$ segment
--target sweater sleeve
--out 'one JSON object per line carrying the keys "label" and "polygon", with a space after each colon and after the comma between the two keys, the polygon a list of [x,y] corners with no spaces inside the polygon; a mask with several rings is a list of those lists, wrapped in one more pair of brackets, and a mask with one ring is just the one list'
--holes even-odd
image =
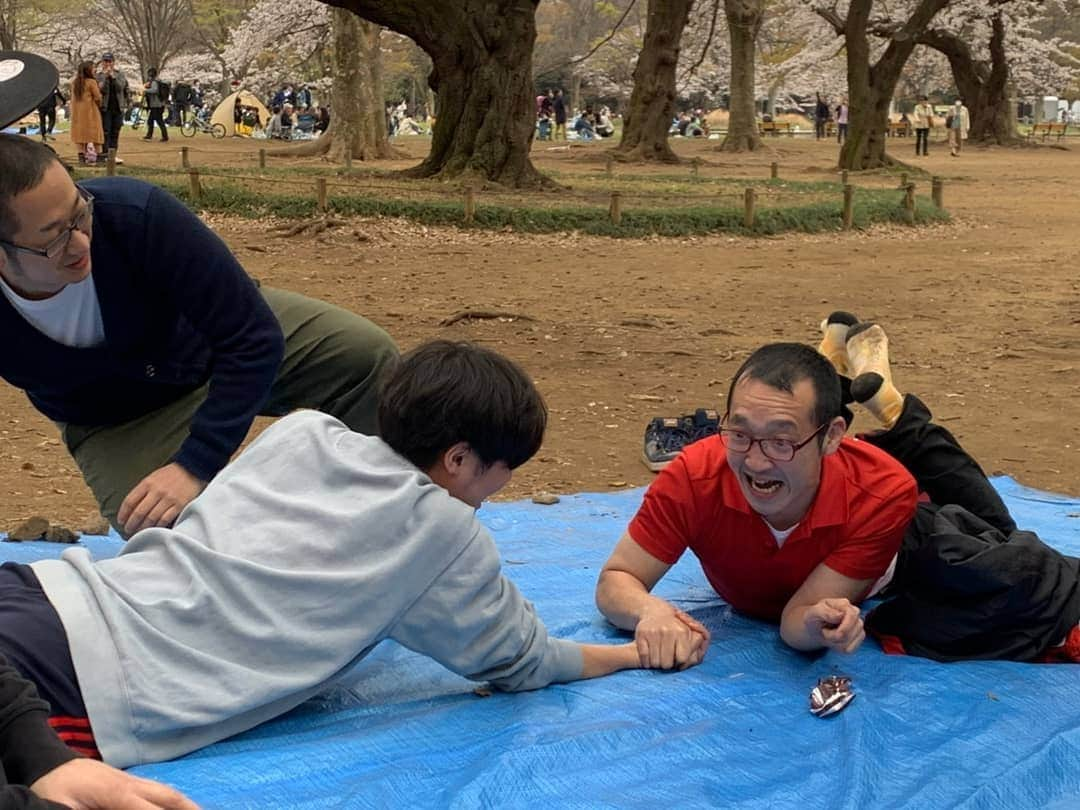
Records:
{"label": "sweater sleeve", "polygon": [[[48,704],[39,698],[33,684],[22,677],[0,657],[0,758],[7,781],[15,785],[29,785],[48,772],[77,756],[57,736],[48,724]],[[8,795],[0,793],[6,802]],[[25,806],[17,803],[16,807]]]}
{"label": "sweater sleeve", "polygon": [[489,681],[496,687],[509,691],[520,691],[541,688],[551,683],[575,680],[581,677],[583,664],[580,646],[573,642],[551,638],[529,602],[522,597],[516,586],[502,575],[497,550],[487,531],[480,527],[464,550],[411,607],[392,631],[391,637],[407,647],[433,658],[451,670],[472,680]]}
{"label": "sweater sleeve", "polygon": [[213,347],[214,357],[207,398],[194,415],[188,435],[173,460],[202,480],[210,480],[227,462],[243,440],[254,419],[267,398],[284,353],[284,338],[278,321],[253,282],[223,242],[185,206],[163,190],[155,189],[150,195],[145,214],[145,267],[153,269],[155,282]]}

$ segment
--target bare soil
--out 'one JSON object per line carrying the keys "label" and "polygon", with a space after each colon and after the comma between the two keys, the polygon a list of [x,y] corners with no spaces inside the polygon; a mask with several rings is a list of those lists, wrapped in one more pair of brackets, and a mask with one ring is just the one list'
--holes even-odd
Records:
{"label": "bare soil", "polygon": [[[990,473],[1006,473],[1034,487],[1080,496],[1080,148],[970,148],[956,159],[939,143],[915,165],[946,179],[945,203],[954,216],[953,224],[919,229],[883,225],[864,232],[755,238],[710,237],[619,241],[571,234],[540,236],[427,227],[396,220],[355,220],[312,237],[273,235],[274,222],[207,216],[252,275],[264,282],[335,302],[382,324],[405,349],[434,337],[478,340],[520,361],[534,377],[551,407],[550,427],[542,452],[517,473],[500,499],[640,486],[653,478],[640,462],[643,428],[652,415],[675,415],[722,403],[731,374],[748,353],[762,343],[783,339],[817,343],[819,321],[832,309],[846,309],[883,324],[890,337],[895,381],[902,390],[918,392]],[[21,392],[3,385],[0,391],[0,528],[33,514],[76,526],[97,510],[51,423],[33,410]],[[712,151],[717,142],[680,142],[675,149],[684,157],[703,158],[702,175],[765,178],[771,161],[779,161],[784,178],[819,180],[834,177],[836,145],[779,137],[754,156],[731,156]],[[125,131],[122,154],[132,163],[176,166],[178,145],[191,145],[193,164],[253,163],[259,143],[198,138],[145,144]],[[603,145],[554,150],[537,143],[533,156],[541,169],[602,173]],[[439,321],[465,309],[518,314],[521,318],[463,319],[444,327]],[[895,185],[895,177],[851,176],[860,185]],[[417,159],[425,153],[428,141],[417,139],[403,145]],[[907,160],[913,145],[898,138],[896,155]],[[925,191],[929,175],[915,178]]]}

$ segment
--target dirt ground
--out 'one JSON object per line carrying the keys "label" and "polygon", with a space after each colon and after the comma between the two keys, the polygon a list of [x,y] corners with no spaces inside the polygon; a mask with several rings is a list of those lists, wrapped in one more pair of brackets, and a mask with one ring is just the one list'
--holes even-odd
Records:
{"label": "dirt ground", "polygon": [[[260,281],[337,302],[383,325],[405,349],[432,337],[479,340],[519,360],[534,377],[550,405],[550,429],[540,454],[517,472],[501,499],[640,486],[653,478],[640,462],[643,428],[652,415],[678,415],[703,406],[720,407],[732,372],[751,350],[764,342],[791,339],[817,343],[819,321],[832,309],[846,309],[883,324],[890,336],[895,379],[901,390],[917,391],[990,473],[1008,473],[1027,485],[1080,496],[1080,144],[1069,148],[973,148],[954,159],[941,144],[917,165],[946,178],[946,207],[954,214],[954,224],[915,230],[890,225],[859,233],[769,238],[709,237],[623,241],[570,234],[539,236],[426,227],[402,221],[358,220],[310,239],[274,237],[268,223],[213,216],[207,219]],[[0,385],[0,527],[35,513],[76,526],[97,509],[50,422],[36,413],[18,390]],[[731,157],[711,151],[716,142],[680,143],[677,152],[705,159],[702,174],[764,178],[771,160],[780,161],[784,177],[817,180],[832,176],[836,145],[780,137],[755,156]],[[554,152],[538,143],[533,156],[541,169],[602,172],[601,144]],[[219,163],[253,159],[257,142],[213,142],[199,136],[194,160]],[[132,137],[122,151],[131,163],[176,164],[178,142],[145,144]],[[521,318],[464,321],[441,327],[440,320],[463,309],[505,311]],[[860,175],[855,184],[882,185],[896,180]],[[427,140],[405,144],[417,159],[426,152]],[[907,159],[911,144],[898,140],[897,156]]]}

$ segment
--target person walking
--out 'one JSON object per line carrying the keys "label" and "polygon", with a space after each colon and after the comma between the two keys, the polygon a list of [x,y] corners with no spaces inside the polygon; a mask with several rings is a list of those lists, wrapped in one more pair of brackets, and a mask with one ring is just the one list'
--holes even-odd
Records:
{"label": "person walking", "polygon": [[837,137],[837,143],[842,144],[846,139],[848,130],[849,110],[847,98],[841,100],[836,109]]}
{"label": "person walking", "polygon": [[815,139],[820,140],[826,137],[826,125],[829,118],[829,107],[827,102],[822,97],[820,93],[816,93],[815,116]]}
{"label": "person walking", "polygon": [[62,105],[67,101],[61,93],[58,88],[54,88],[47,98],[42,102],[38,109],[40,134],[43,142],[47,142],[51,136],[56,122],[56,109],[58,105]]}
{"label": "person walking", "polygon": [[947,120],[947,126],[949,130],[950,152],[951,156],[959,156],[962,150],[962,143],[966,138],[970,125],[969,112],[962,99],[957,98]]}
{"label": "person walking", "polygon": [[80,64],[76,75],[71,84],[71,122],[70,137],[77,150],[79,164],[86,164],[87,144],[92,144],[95,152],[103,150],[105,141],[101,111],[102,103],[102,93],[95,78],[92,61],[85,61]]}
{"label": "person walking", "polygon": [[148,110],[147,133],[142,140],[153,140],[154,126],[156,122],[160,128],[161,135],[160,140],[165,143],[169,140],[168,133],[163,117],[166,95],[163,91],[166,84],[157,78],[158,72],[154,66],[147,70],[148,81],[144,84],[145,98],[145,104]]}
{"label": "person walking", "polygon": [[566,127],[567,121],[567,112],[566,103],[561,89],[557,89],[552,104],[555,122],[554,139],[559,140],[561,135],[562,141],[567,139]]}
{"label": "person walking", "polygon": [[99,71],[96,76],[101,96],[100,110],[104,136],[104,147],[106,151],[116,152],[125,111],[130,105],[131,92],[126,77],[115,65],[114,55],[109,51],[102,55]]}
{"label": "person walking", "polygon": [[916,141],[915,155],[928,156],[928,138],[933,116],[933,110],[926,95],[921,95],[912,114],[912,124],[915,131]]}

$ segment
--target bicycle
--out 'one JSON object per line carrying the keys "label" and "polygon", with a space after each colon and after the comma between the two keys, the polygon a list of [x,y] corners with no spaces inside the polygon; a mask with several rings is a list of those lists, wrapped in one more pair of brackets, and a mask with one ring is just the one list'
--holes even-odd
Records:
{"label": "bicycle", "polygon": [[226,137],[226,129],[224,125],[220,123],[209,123],[202,118],[193,114],[182,124],[181,129],[182,134],[187,137],[192,137],[198,132],[210,134],[214,139],[220,139]]}

